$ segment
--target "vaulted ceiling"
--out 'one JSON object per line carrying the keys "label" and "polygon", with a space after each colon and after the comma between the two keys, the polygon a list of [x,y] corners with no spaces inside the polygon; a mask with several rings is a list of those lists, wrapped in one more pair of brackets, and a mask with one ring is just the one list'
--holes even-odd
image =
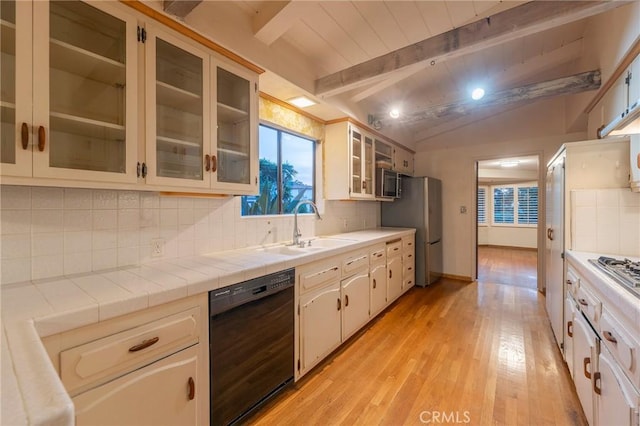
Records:
{"label": "vaulted ceiling", "polygon": [[[579,68],[579,59],[587,47],[583,42],[589,16],[620,6],[626,2],[573,2],[466,1],[205,1],[186,16],[185,21],[197,28],[210,24],[209,32],[224,45],[268,70],[260,79],[260,90],[283,100],[305,93],[320,103],[306,110],[325,120],[350,115],[362,121],[369,120],[384,132],[399,127],[412,138],[425,138],[537,99],[533,96],[504,101],[507,94],[521,93],[528,84],[552,81],[558,86],[558,79],[594,70]],[[502,100],[479,108],[469,102],[470,91],[477,85],[483,85],[488,95],[497,93]],[[597,89],[599,76],[591,75],[591,84],[578,89],[574,85],[567,91],[549,89],[545,96],[568,96],[579,91]],[[396,123],[387,116],[390,107],[399,107],[403,115]]]}

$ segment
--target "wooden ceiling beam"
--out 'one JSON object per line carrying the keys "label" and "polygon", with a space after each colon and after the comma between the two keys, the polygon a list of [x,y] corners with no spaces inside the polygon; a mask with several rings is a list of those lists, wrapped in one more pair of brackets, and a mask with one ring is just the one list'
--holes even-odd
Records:
{"label": "wooden ceiling beam", "polygon": [[279,38],[304,15],[306,8],[305,2],[297,2],[286,0],[288,1],[267,1],[262,3],[261,8],[256,14],[252,20],[252,24],[254,36],[265,44],[270,45]]}
{"label": "wooden ceiling beam", "polygon": [[168,13],[183,19],[198,5],[203,1],[201,0],[163,0],[163,10]]}
{"label": "wooden ceiling beam", "polygon": [[592,16],[629,3],[629,1],[532,1],[427,39],[317,79],[315,83],[315,94],[320,97],[331,97],[387,77],[390,73],[418,63],[427,61],[432,64],[480,50]]}
{"label": "wooden ceiling beam", "polygon": [[570,76],[527,85],[486,95],[482,100],[476,101],[468,100],[430,107],[406,113],[397,119],[386,118],[378,118],[383,126],[393,123],[409,124],[428,119],[452,119],[469,114],[475,110],[508,105],[526,101],[530,101],[593,90],[597,90],[601,83],[601,77],[599,69]]}

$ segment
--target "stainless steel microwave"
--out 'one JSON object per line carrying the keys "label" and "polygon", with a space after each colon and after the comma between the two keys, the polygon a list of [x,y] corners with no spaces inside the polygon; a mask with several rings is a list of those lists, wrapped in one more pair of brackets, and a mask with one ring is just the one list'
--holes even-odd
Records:
{"label": "stainless steel microwave", "polygon": [[376,168],[376,197],[387,198],[401,198],[401,177],[399,173],[383,168]]}

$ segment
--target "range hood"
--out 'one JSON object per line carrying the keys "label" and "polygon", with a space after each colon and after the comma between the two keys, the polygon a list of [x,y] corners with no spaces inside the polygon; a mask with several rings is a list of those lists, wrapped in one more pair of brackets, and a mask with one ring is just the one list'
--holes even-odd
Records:
{"label": "range hood", "polygon": [[638,99],[623,112],[615,118],[609,123],[598,130],[598,137],[603,138],[609,135],[615,136],[619,135],[640,134],[640,99]]}

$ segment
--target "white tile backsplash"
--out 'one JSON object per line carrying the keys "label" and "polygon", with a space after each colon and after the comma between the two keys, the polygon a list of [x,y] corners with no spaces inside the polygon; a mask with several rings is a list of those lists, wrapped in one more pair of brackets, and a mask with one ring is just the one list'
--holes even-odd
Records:
{"label": "white tile backsplash", "polygon": [[640,194],[632,192],[626,188],[619,189],[581,190],[571,190],[571,246],[573,250],[617,255],[640,256]]}
{"label": "white tile backsplash", "polygon": [[[161,197],[157,193],[147,192],[10,186],[0,185],[0,283],[5,284],[102,270],[154,261],[288,241],[292,238],[293,216],[240,217],[240,197],[216,198]],[[380,226],[379,202],[358,202],[324,201],[323,221],[318,221],[313,214],[298,215],[298,223],[304,238]],[[151,257],[151,241],[157,238],[164,239],[163,257]]]}

